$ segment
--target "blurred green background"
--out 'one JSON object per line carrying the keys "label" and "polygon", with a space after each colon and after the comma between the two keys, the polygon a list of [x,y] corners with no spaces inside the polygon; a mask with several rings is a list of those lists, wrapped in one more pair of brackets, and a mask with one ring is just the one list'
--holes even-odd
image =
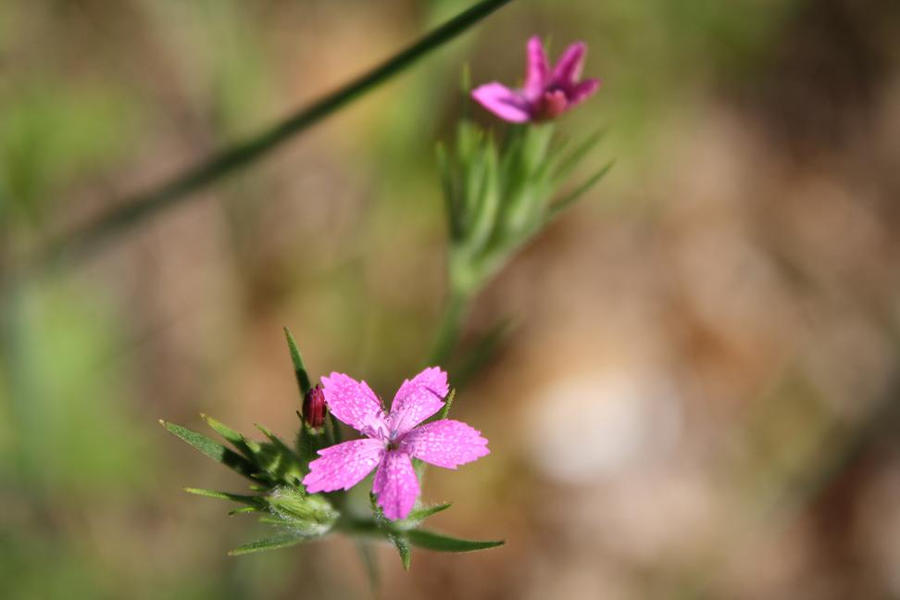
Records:
{"label": "blurred green background", "polygon": [[[466,330],[470,340],[507,316],[518,325],[496,356],[459,395],[453,410],[490,438],[493,455],[455,473],[431,470],[424,499],[455,501],[454,509],[435,518],[437,526],[462,536],[508,540],[498,551],[456,556],[416,552],[408,575],[389,546],[379,550],[385,598],[900,598],[900,271],[900,4],[893,0],[542,0],[517,0],[408,72],[281,148],[274,155],[124,232],[85,259],[5,286],[0,315],[0,587],[3,598],[364,598],[369,592],[351,542],[339,539],[238,559],[224,554],[261,530],[252,520],[227,519],[223,504],[183,493],[184,486],[239,490],[244,483],[164,432],[158,417],[201,429],[200,411],[248,432],[257,421],[290,438],[298,401],[281,327],[291,326],[313,375],[339,369],[366,379],[384,396],[414,372],[432,340],[443,298],[445,235],[434,148],[465,111],[487,125],[492,119],[459,95],[460,70],[469,63],[474,83],[521,78],[526,37],[541,33],[557,55],[572,39],[590,44],[586,74],[604,79],[600,93],[558,124],[563,138],[607,126],[594,166],[615,157],[613,173],[512,263],[478,300]],[[135,192],[274,122],[373,65],[470,3],[453,0],[106,0],[4,0],[0,5],[0,269],[15,269],[22,257]]]}

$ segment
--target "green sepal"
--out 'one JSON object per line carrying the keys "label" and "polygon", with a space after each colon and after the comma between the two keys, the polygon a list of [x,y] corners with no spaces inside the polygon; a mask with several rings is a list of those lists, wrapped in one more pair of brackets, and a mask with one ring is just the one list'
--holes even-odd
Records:
{"label": "green sepal", "polygon": [[252,480],[257,469],[254,464],[239,454],[214,441],[203,435],[175,424],[160,419],[159,423],[174,435],[190,445],[203,454],[212,459],[223,464],[238,473]]}
{"label": "green sepal", "polygon": [[460,539],[429,531],[420,529],[414,529],[405,532],[406,539],[414,546],[440,552],[469,552],[487,549],[497,547],[503,545],[506,541],[477,541]]}
{"label": "green sepal", "polygon": [[258,540],[238,547],[228,552],[229,555],[236,556],[265,551],[280,549],[296,545],[303,542],[307,541],[310,537],[295,533],[284,534]]}

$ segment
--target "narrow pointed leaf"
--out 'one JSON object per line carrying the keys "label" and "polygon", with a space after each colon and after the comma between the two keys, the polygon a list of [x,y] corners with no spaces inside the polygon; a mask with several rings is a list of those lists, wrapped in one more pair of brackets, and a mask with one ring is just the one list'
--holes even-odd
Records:
{"label": "narrow pointed leaf", "polygon": [[614,164],[614,161],[610,161],[581,185],[568,195],[563,198],[550,207],[546,219],[546,223],[557,217],[564,210],[579,200],[582,195],[588,191],[607,174]]}
{"label": "narrow pointed leaf", "polygon": [[203,435],[178,425],[161,420],[161,424],[171,433],[184,441],[209,458],[221,463],[247,478],[254,479],[255,466],[244,457]]}
{"label": "narrow pointed leaf", "polygon": [[409,542],[414,546],[436,551],[445,552],[468,552],[475,551],[497,547],[504,544],[506,541],[479,541],[467,540],[446,536],[442,534],[420,529],[406,531],[406,536]]}
{"label": "narrow pointed leaf", "polygon": [[550,166],[555,167],[553,174],[554,179],[561,184],[574,170],[586,155],[602,140],[606,133],[606,129],[601,129],[590,136],[556,164],[551,163]]}
{"label": "narrow pointed leaf", "polygon": [[193,192],[218,180],[227,174],[252,163],[301,132],[400,73],[428,54],[464,32],[512,0],[480,0],[372,69],[253,137],[224,150],[149,191],[111,204],[113,208],[65,237],[53,241],[32,262],[34,267],[51,266],[66,249],[69,256],[83,254],[103,240],[140,222],[146,217],[180,202]]}
{"label": "narrow pointed leaf", "polygon": [[231,443],[249,459],[247,460],[253,460],[253,456],[260,451],[260,445],[256,442],[248,439],[238,432],[232,429],[223,423],[202,413],[201,416],[211,428],[224,438]]}
{"label": "narrow pointed leaf", "polygon": [[408,571],[410,567],[411,559],[411,552],[409,544],[405,537],[399,534],[389,534],[389,538],[397,550],[402,562],[404,569]]}
{"label": "narrow pointed leaf", "polygon": [[289,329],[284,326],[284,331],[287,341],[296,377],[302,398],[305,397],[311,388],[311,383],[301,355],[294,339]]}
{"label": "narrow pointed leaf", "polygon": [[309,539],[308,537],[295,534],[285,534],[258,540],[241,546],[230,551],[228,554],[234,556],[279,549],[296,545]]}
{"label": "narrow pointed leaf", "polygon": [[233,494],[231,493],[205,489],[199,488],[185,488],[185,491],[192,494],[213,498],[226,500],[246,504],[252,507],[262,506],[263,502],[258,496]]}
{"label": "narrow pointed leaf", "polygon": [[423,521],[427,518],[433,515],[443,511],[451,507],[450,503],[443,504],[415,509],[404,519],[393,523],[394,528],[402,530],[408,530],[418,526]]}
{"label": "narrow pointed leaf", "polygon": [[227,515],[232,516],[238,514],[257,512],[259,512],[258,509],[252,506],[246,506],[230,510]]}

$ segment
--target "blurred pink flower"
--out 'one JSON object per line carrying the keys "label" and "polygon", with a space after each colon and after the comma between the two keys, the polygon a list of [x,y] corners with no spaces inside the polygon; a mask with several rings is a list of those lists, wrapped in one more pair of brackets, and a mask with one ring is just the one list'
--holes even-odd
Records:
{"label": "blurred pink flower", "polygon": [[587,79],[579,82],[587,47],[583,42],[574,43],[568,47],[551,72],[541,39],[534,35],[527,43],[527,64],[525,86],[521,89],[511,89],[497,82],[481,85],[472,91],[472,97],[485,108],[505,120],[517,123],[552,119],[579,103],[594,93],[601,83],[596,79]]}
{"label": "blurred pink flower", "polygon": [[359,382],[344,374],[334,373],[322,379],[325,400],[332,414],[338,419],[364,434],[366,438],[345,442],[318,451],[320,457],[309,464],[310,470],[302,482],[310,493],[325,492],[352,488],[377,466],[373,490],[386,517],[393,520],[405,518],[411,511],[421,490],[411,460],[417,458],[434,465],[452,469],[488,454],[487,441],[478,431],[460,421],[443,419],[419,426],[421,422],[438,412],[444,405],[443,399],[449,391],[446,372],[436,366],[423,370],[411,380],[405,380],[394,397],[389,414],[385,414],[378,398],[365,382]]}

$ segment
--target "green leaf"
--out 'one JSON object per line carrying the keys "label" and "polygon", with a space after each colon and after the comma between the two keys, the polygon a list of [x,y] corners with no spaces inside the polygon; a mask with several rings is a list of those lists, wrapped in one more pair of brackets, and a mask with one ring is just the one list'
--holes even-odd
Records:
{"label": "green leaf", "polygon": [[411,553],[409,543],[405,538],[405,537],[399,534],[389,534],[389,538],[396,548],[400,556],[404,569],[408,571],[410,567],[411,559]]}
{"label": "green leaf", "polygon": [[213,498],[226,500],[246,504],[252,507],[261,507],[265,504],[263,500],[257,496],[233,494],[231,493],[205,489],[199,488],[185,488],[185,491],[192,494]]}
{"label": "green leaf", "polygon": [[504,544],[506,541],[474,541],[455,538],[429,531],[420,529],[415,529],[406,532],[406,536],[409,542],[415,546],[435,551],[444,552],[468,552],[475,551],[497,547]]}
{"label": "green leaf", "polygon": [[241,451],[248,459],[252,461],[254,455],[260,451],[260,444],[252,440],[249,440],[239,433],[217,420],[202,413],[201,416],[211,428]]}
{"label": "green leaf", "polygon": [[284,331],[287,341],[293,365],[301,396],[305,398],[312,386],[301,355],[294,339],[289,329],[284,326]]}
{"label": "green leaf", "polygon": [[406,519],[415,520],[423,520],[426,518],[443,511],[451,507],[452,503],[444,503],[438,505],[427,507],[423,507],[412,511]]}
{"label": "green leaf", "polygon": [[411,558],[409,543],[406,539],[404,534],[396,530],[393,523],[385,517],[382,510],[377,504],[377,499],[374,493],[370,492],[369,497],[370,501],[370,505],[373,511],[376,527],[381,530],[395,547],[399,554],[405,570],[409,569]]}
{"label": "green leaf", "polygon": [[257,468],[244,457],[203,435],[178,425],[160,419],[159,423],[171,433],[184,441],[206,456],[225,465],[240,474],[252,480]]}
{"label": "green leaf", "polygon": [[246,513],[259,512],[257,508],[250,506],[246,506],[242,507],[236,508],[229,511],[228,515],[231,516],[238,514]]}
{"label": "green leaf", "polygon": [[558,164],[552,164],[554,168],[553,176],[556,181],[560,183],[566,179],[574,170],[587,154],[602,140],[606,133],[606,129],[601,129],[591,135],[564,158],[558,161]]}
{"label": "green leaf", "polygon": [[257,552],[273,550],[284,548],[296,545],[309,539],[308,537],[294,533],[289,533],[258,540],[238,547],[227,553],[232,556],[238,556]]}
{"label": "green leaf", "polygon": [[392,527],[399,530],[407,530],[415,528],[427,518],[433,515],[443,511],[451,507],[451,503],[446,503],[428,507],[423,507],[413,510],[405,519],[393,522]]}
{"label": "green leaf", "polygon": [[556,218],[560,213],[580,199],[581,196],[588,191],[607,174],[614,164],[614,161],[610,161],[593,175],[585,182],[568,195],[551,206],[548,211],[546,222]]}

